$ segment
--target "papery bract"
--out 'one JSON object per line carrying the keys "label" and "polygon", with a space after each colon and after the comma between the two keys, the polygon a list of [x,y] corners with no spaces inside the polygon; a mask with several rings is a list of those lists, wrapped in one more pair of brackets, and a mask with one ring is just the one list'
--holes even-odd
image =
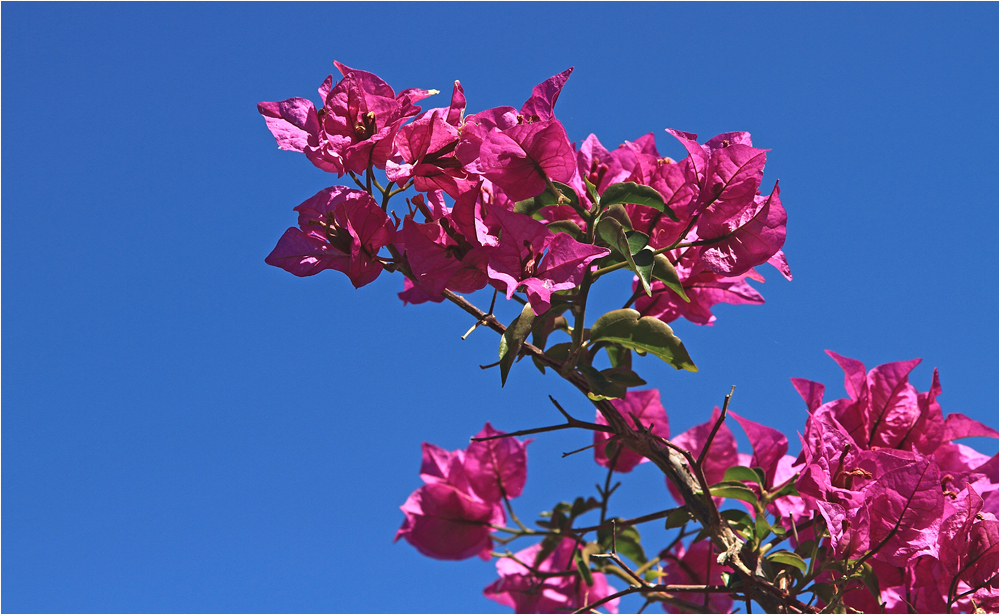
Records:
{"label": "papery bract", "polygon": [[[536,563],[541,547],[539,543],[515,553],[513,558],[500,558],[496,566],[500,578],[485,588],[483,593],[488,598],[507,606],[513,607],[516,613],[549,613],[570,612],[613,594],[616,590],[608,584],[604,574],[597,572],[592,573],[594,584],[588,587],[577,574],[565,576],[538,578],[522,564],[533,565],[541,573],[565,572],[573,569],[573,553],[576,543],[570,539],[563,539],[549,556]],[[612,613],[617,613],[619,600],[615,598],[602,606]]]}
{"label": "papery bract", "polygon": [[744,418],[733,412],[729,412],[729,416],[733,417],[745,431],[753,450],[752,467],[761,467],[765,473],[765,487],[773,487],[778,464],[788,450],[788,441],[786,436],[777,430]]}
{"label": "papery bract", "polygon": [[[723,423],[716,433],[704,458],[702,469],[709,486],[722,480],[727,469],[740,464],[738,454],[736,440],[727,425]],[[691,452],[696,459],[700,457],[712,430],[721,415],[720,411],[717,406],[713,411],[711,419],[695,426],[671,439],[672,443]],[[667,486],[674,498],[679,502],[683,502],[680,493],[671,481],[667,479]]]}
{"label": "papery bract", "polygon": [[415,284],[408,278],[404,278],[404,290],[396,294],[402,300],[404,305],[411,304],[419,304],[427,302],[441,303],[445,298],[441,295],[433,295]]}
{"label": "papery bract", "polygon": [[488,281],[486,273],[487,255],[482,250],[458,243],[463,237],[448,233],[449,221],[445,219],[431,223],[416,223],[407,215],[400,235],[405,246],[405,253],[416,281],[430,296],[437,296],[447,289],[459,292],[472,292],[484,287]]}
{"label": "papery bract", "polygon": [[[404,538],[425,555],[438,559],[463,559],[476,555],[489,560],[493,542],[491,525],[502,525],[506,519],[502,502],[504,496],[513,497],[520,495],[526,476],[526,456],[523,443],[510,438],[492,444],[472,442],[466,450],[447,451],[429,443],[423,443],[420,477],[426,484],[415,491],[401,508],[406,517],[394,540]],[[504,434],[487,423],[477,438]]]}
{"label": "papery bract", "polygon": [[[660,281],[654,281],[651,286],[652,296],[640,295],[635,302],[636,309],[644,316],[652,316],[668,323],[682,316],[695,324],[711,326],[716,319],[710,308],[718,303],[739,304],[764,304],[764,298],[741,277],[724,277],[707,270],[699,263],[693,263],[691,268],[685,267],[683,261],[675,267],[689,301],[685,302],[682,298]],[[633,284],[633,291],[639,287],[637,279]]]}
{"label": "papery bract", "polygon": [[437,559],[452,560],[462,560],[476,555],[489,560],[492,544],[490,524],[502,525],[505,521],[505,516],[501,507],[475,498],[448,483],[438,482],[424,485],[414,492],[401,507],[406,517],[402,526],[396,534],[395,541],[404,538],[424,555]]}
{"label": "papery bract", "polygon": [[283,101],[273,102],[262,102],[258,104],[258,110],[264,117],[266,125],[275,138],[280,149],[292,151],[303,152],[309,147],[318,145],[319,120],[313,103],[305,98],[294,97]]}
{"label": "papery bract", "polygon": [[522,123],[502,132],[491,132],[486,135],[480,150],[479,166],[483,175],[497,185],[512,199],[516,201],[537,196],[545,190],[548,178],[565,183],[571,183],[576,171],[575,154],[562,125],[558,120],[551,119],[530,123]]}
{"label": "papery bract", "polygon": [[607,187],[613,183],[624,181],[629,175],[629,171],[625,170],[616,157],[606,150],[594,134],[590,134],[582,143],[577,154],[578,173],[592,183],[597,190],[598,194],[602,194]]}
{"label": "papery bract", "polygon": [[755,197],[754,204],[735,217],[714,222],[709,218],[705,218],[698,224],[698,237],[708,243],[700,256],[708,269],[721,275],[736,276],[746,272],[753,267],[765,263],[780,250],[785,241],[787,216],[778,196],[780,192],[777,183],[769,197]]}
{"label": "papery bract", "polygon": [[949,441],[969,437],[985,437],[998,438],[998,431],[989,427],[962,414],[958,413],[949,413],[945,420],[945,431],[943,439]]}
{"label": "papery bract", "polygon": [[346,273],[356,288],[372,282],[384,268],[377,258],[378,251],[395,239],[395,229],[388,217],[367,193],[340,186],[334,186],[321,191],[295,208],[299,213],[299,229],[289,228],[265,260],[268,264],[282,268],[298,276],[313,275],[324,269],[335,269]]}
{"label": "papery bract", "polygon": [[698,198],[699,209],[706,208],[703,217],[706,222],[716,225],[740,216],[748,207],[752,207],[761,183],[767,150],[754,148],[750,143],[749,133],[720,134],[709,141],[701,148],[709,153],[702,188]]}
{"label": "papery bract", "polygon": [[823,404],[822,400],[825,389],[825,385],[802,378],[791,378],[792,383],[805,402],[810,413],[814,411]]}
{"label": "papery bract", "polygon": [[549,309],[551,295],[554,291],[571,289],[580,284],[587,267],[593,261],[610,253],[608,249],[578,242],[565,233],[554,234],[542,224],[526,215],[507,211],[492,205],[488,209],[499,222],[501,231],[499,245],[489,253],[488,276],[504,291],[509,299],[520,286],[524,285],[534,313],[540,315]]}
{"label": "papery bract", "polygon": [[902,566],[915,557],[925,554],[937,557],[937,533],[940,525],[943,502],[938,469],[932,459],[924,458],[879,476],[865,491],[866,506],[869,510],[870,526],[870,548],[876,551],[874,558],[896,566]]}
{"label": "papery bract", "polygon": [[564,85],[575,68],[571,67],[535,86],[532,91],[532,95],[521,107],[520,114],[533,120],[547,120],[553,118],[553,108]]}
{"label": "papery bract", "polygon": [[567,290],[577,287],[582,281],[587,269],[592,262],[609,254],[608,249],[576,241],[566,233],[557,233],[551,242],[533,277],[522,280],[529,300],[536,315],[540,315],[549,309],[552,293],[561,290]]}
{"label": "papery bract", "polygon": [[[676,585],[712,585],[722,583],[722,573],[728,570],[717,562],[717,553],[707,539],[691,544],[687,549],[679,543],[671,552],[663,554],[663,574],[658,583]],[[721,593],[707,594],[708,598],[707,612],[718,613],[729,613],[734,600],[727,594]],[[675,594],[676,598],[702,609],[702,594]],[[690,612],[673,605],[664,603],[663,607],[666,612],[671,613]]]}
{"label": "papery bract", "polygon": [[[513,438],[501,438],[491,440],[472,442],[466,450],[465,465],[472,487],[480,496],[489,501],[500,501],[505,497],[514,498],[520,496],[526,481],[526,443]],[[488,423],[474,438],[486,438],[505,434]]]}

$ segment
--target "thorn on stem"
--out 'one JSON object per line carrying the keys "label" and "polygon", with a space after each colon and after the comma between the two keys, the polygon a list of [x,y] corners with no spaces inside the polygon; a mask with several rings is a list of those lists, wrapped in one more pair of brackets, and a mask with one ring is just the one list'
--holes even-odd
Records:
{"label": "thorn on stem", "polygon": [[480,326],[486,324],[486,320],[484,316],[484,318],[477,321],[465,334],[461,336],[461,339],[464,340],[476,329]]}

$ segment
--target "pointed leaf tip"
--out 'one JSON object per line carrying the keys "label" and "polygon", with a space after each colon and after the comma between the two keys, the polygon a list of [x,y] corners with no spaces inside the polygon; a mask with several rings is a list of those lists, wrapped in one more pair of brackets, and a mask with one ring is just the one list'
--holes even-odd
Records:
{"label": "pointed leaf tip", "polygon": [[661,194],[653,187],[632,182],[620,182],[608,186],[600,198],[600,204],[602,209],[615,204],[634,204],[648,206],[664,213],[674,222],[679,220],[671,209],[665,202]]}
{"label": "pointed leaf tip", "polygon": [[501,377],[501,387],[505,385],[509,372],[532,328],[535,316],[530,303],[526,303],[519,316],[515,318],[507,328],[501,338],[499,349],[499,353]]}

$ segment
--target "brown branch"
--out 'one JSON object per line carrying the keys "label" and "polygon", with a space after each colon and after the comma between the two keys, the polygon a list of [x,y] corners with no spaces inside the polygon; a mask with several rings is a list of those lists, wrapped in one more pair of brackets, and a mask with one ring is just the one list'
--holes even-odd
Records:
{"label": "brown branch", "polygon": [[[743,542],[720,515],[708,489],[707,482],[690,453],[644,429],[633,429],[609,400],[591,401],[606,420],[611,433],[617,434],[622,444],[634,452],[651,460],[678,489],[690,513],[707,531],[717,550],[726,554],[724,561],[743,582],[745,594],[770,613],[790,607],[806,612],[818,612],[815,608],[805,605],[769,583],[756,562],[752,572],[740,557]],[[564,371],[565,364],[545,354],[543,350],[525,341],[520,351],[535,358],[544,365],[552,368],[584,394],[591,392],[588,383],[577,371]],[[487,326],[502,335],[507,328],[492,315],[483,312],[463,297],[446,289],[441,295]],[[410,270],[407,266],[401,268],[405,274]],[[394,256],[401,260],[397,251]]]}
{"label": "brown branch", "polygon": [[[614,522],[619,527],[628,527],[655,520],[665,518],[677,508],[674,508],[642,516]],[[578,528],[574,531],[585,533],[602,529],[612,526],[612,521],[608,521],[598,525],[582,528]]]}

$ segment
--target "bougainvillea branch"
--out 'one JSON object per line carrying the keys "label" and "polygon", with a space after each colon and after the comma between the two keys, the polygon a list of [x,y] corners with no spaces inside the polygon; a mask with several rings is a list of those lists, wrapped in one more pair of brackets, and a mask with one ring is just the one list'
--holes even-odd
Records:
{"label": "bougainvillea branch", "polygon": [[[448,451],[424,442],[420,474],[424,484],[403,503],[404,520],[396,535],[429,557],[441,559],[496,558],[498,579],[484,590],[485,596],[520,612],[618,612],[621,598],[636,594],[670,612],[729,612],[738,603],[750,613],[754,603],[767,612],[979,612],[998,609],[998,456],[984,455],[955,441],[964,437],[997,437],[997,431],[957,413],[943,416],[937,371],[926,393],[907,381],[918,360],[885,364],[866,371],[862,362],[828,352],[844,371],[848,398],[823,402],[824,384],[792,378],[808,409],[800,455],[792,456],[784,433],[730,410],[734,388],[706,421],[674,436],[659,394],[635,370],[638,357],[654,357],[679,370],[697,373],[696,363],[668,323],[682,317],[698,325],[713,325],[715,304],[760,304],[765,300],[749,281],[764,281],[756,268],[769,263],[787,280],[793,279],[784,251],[787,218],[777,180],[768,194],[761,193],[767,150],[756,148],[747,132],[726,132],[701,143],[695,134],[667,128],[688,154],[680,161],[659,155],[652,132],[608,151],[593,134],[576,145],[553,111],[572,68],[537,85],[519,110],[507,105],[467,115],[465,90],[456,80],[448,105],[424,111],[416,103],[439,92],[411,87],[398,93],[377,75],[335,63],[342,78],[327,77],[320,86],[321,106],[301,97],[257,105],[280,148],[303,153],[315,167],[354,183],[326,188],[296,207],[298,226],[287,229],[265,261],[300,277],[335,269],[360,288],[387,272],[403,275],[403,304],[451,301],[475,320],[462,339],[483,326],[500,335],[498,354],[481,367],[498,369],[503,387],[519,361],[556,374],[578,389],[595,411],[594,423],[575,418],[550,396],[566,423],[501,432],[488,422],[463,450]],[[591,442],[563,456],[591,450],[605,477],[596,494],[559,502],[530,528],[514,512],[527,480],[527,444],[518,437],[579,429]],[[648,461],[658,467],[677,506],[628,519],[612,516],[613,477]],[[605,277],[627,269],[633,284],[623,308],[593,317],[590,296],[605,291]],[[637,526],[659,520],[677,534],[651,558]],[[493,314],[498,295],[516,302],[521,312],[506,325]],[[739,453],[729,417],[745,430],[752,452]],[[490,286],[494,292],[486,312],[465,296]],[[517,553],[493,549],[520,540],[533,542]],[[629,585],[616,590],[609,578]]]}

